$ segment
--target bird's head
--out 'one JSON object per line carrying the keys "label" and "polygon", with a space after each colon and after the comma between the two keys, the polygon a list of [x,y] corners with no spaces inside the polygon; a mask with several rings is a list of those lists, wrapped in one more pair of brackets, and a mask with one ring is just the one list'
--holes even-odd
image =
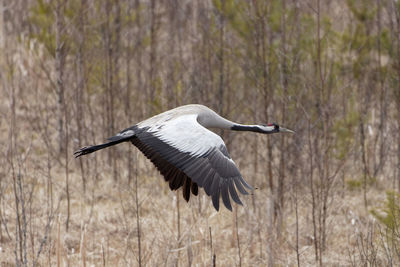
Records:
{"label": "bird's head", "polygon": [[268,134],[282,132],[291,133],[295,133],[295,132],[289,129],[282,127],[275,123],[269,123],[271,124],[261,125],[259,126],[261,130],[262,133]]}

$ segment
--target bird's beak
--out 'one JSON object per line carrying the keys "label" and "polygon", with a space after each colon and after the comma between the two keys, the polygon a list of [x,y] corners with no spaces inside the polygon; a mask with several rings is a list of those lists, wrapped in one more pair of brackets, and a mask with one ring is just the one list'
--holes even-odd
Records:
{"label": "bird's beak", "polygon": [[288,129],[281,127],[279,129],[280,132],[292,133],[296,133],[295,132],[289,129]]}

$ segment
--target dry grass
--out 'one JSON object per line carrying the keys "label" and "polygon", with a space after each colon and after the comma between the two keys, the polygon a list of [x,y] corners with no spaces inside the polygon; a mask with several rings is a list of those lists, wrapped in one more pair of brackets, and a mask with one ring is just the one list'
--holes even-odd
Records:
{"label": "dry grass", "polygon": [[[59,203],[47,242],[39,259],[40,265],[75,266],[138,266],[137,228],[135,218],[135,193],[134,183],[128,184],[121,159],[119,166],[120,176],[118,181],[112,181],[110,167],[106,165],[99,166],[90,177],[86,193],[82,189],[81,179],[75,160],[71,158],[70,170],[71,214],[69,231],[65,229],[66,213],[66,199],[63,168],[54,167],[52,173],[54,208]],[[181,266],[188,265],[189,259],[196,266],[211,266],[210,227],[212,234],[212,245],[218,266],[236,266],[239,261],[235,223],[235,214],[223,209],[218,213],[213,210],[211,202],[203,192],[186,204],[178,193],[180,209],[180,240],[177,231],[177,193],[169,191],[167,184],[162,181],[162,177],[154,171],[150,163],[137,151],[138,156],[140,219],[143,263],[147,266],[174,266],[178,261]],[[245,205],[241,207],[236,205],[242,264],[246,266],[261,266],[267,264],[266,246],[270,241],[276,258],[275,264],[281,266],[297,266],[295,248],[295,216],[293,202],[289,203],[283,222],[284,231],[280,241],[274,236],[268,238],[266,221],[268,221],[266,207],[267,189],[254,191],[257,207],[255,214],[251,204],[251,196],[243,197]],[[376,223],[363,206],[361,191],[350,191],[346,190],[333,196],[328,219],[328,239],[327,248],[324,254],[324,263],[328,266],[351,266],[351,257],[355,257],[355,262],[361,263],[359,241],[361,235],[367,235],[371,224]],[[26,186],[33,182],[34,186],[29,214],[28,251],[28,261],[32,263],[32,242],[36,252],[38,248],[38,241],[42,238],[47,219],[46,206],[49,202],[47,194],[46,179],[38,171],[27,166],[24,176]],[[1,244],[1,266],[13,265],[15,261],[15,202],[11,183],[3,184],[1,208],[2,215],[6,220],[9,236],[5,235],[3,229],[3,240]],[[301,265],[308,266],[315,264],[310,213],[311,206],[308,192],[305,186],[299,196],[299,246]],[[384,190],[372,188],[369,192],[371,203],[383,202]],[[82,160],[91,164],[96,156],[90,156]],[[379,248],[379,235],[374,236],[375,247]],[[377,252],[383,263],[384,256],[382,251]]]}
{"label": "dry grass", "polygon": [[[42,96],[34,95],[32,104],[26,104],[22,99],[17,110],[16,154],[10,159],[9,152],[9,129],[5,119],[9,119],[8,102],[3,102],[0,106],[5,120],[1,120],[3,157],[1,161],[0,198],[1,229],[0,260],[2,266],[14,266],[18,250],[16,234],[17,227],[15,194],[13,188],[13,175],[10,166],[12,161],[21,178],[27,223],[25,238],[28,266],[35,262],[42,266],[138,266],[139,258],[137,223],[136,218],[135,179],[138,179],[138,194],[141,247],[141,260],[144,266],[188,266],[190,261],[193,266],[212,266],[212,254],[216,254],[217,266],[238,266],[239,262],[244,266],[266,266],[269,259],[267,247],[271,248],[277,266],[297,266],[296,239],[295,195],[288,191],[281,235],[269,235],[268,225],[269,217],[267,206],[269,191],[266,185],[266,173],[256,174],[254,195],[256,209],[252,204],[252,196],[242,197],[245,206],[234,206],[234,213],[223,208],[217,213],[213,208],[210,200],[201,189],[198,197],[192,197],[189,203],[184,202],[180,191],[172,192],[152,165],[137,149],[127,143],[117,147],[117,180],[113,180],[113,170],[106,150],[82,158],[87,180],[86,191],[83,190],[79,161],[73,158],[72,153],[76,146],[73,142],[68,149],[68,169],[70,200],[70,215],[68,232],[66,228],[67,213],[66,174],[65,159],[54,151],[56,136],[54,119],[39,100]],[[378,264],[388,264],[376,220],[364,209],[362,189],[350,191],[338,180],[329,199],[327,245],[323,255],[323,261],[325,266],[360,266],[366,262],[366,255],[372,252],[365,251],[366,243],[375,249]],[[300,266],[315,266],[310,193],[306,176],[302,178],[298,193],[299,235]],[[234,147],[230,152],[248,181],[252,181],[253,170],[250,160],[240,147]],[[368,192],[369,201],[374,206],[384,202],[386,184],[381,180],[377,186],[371,187]],[[128,149],[135,151],[133,165],[135,177],[129,183],[126,156]],[[37,110],[41,110],[50,123],[46,125],[27,111],[33,107]],[[245,144],[244,135],[236,134],[234,142]],[[274,137],[261,137],[260,146],[265,147],[265,139]],[[263,164],[264,154],[258,160]],[[179,198],[179,220],[177,198]]]}

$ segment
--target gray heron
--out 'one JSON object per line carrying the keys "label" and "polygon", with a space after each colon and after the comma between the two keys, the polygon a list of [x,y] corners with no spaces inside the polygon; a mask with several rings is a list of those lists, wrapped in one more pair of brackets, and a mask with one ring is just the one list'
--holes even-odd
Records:
{"label": "gray heron", "polygon": [[230,156],[224,142],[220,136],[206,128],[228,129],[238,131],[249,131],[266,134],[282,132],[295,133],[291,130],[281,127],[275,123],[264,125],[245,125],[232,122],[220,116],[214,111],[203,105],[193,104],[175,108],[157,115],[128,128],[109,138],[107,143],[84,147],[74,153],[76,158],[123,142],[130,142],[138,148],[153,163],[169,184],[171,191],[183,187],[183,197],[188,202],[191,194],[198,195],[198,187],[202,187],[207,195],[211,196],[213,205],[218,212],[220,195],[226,208],[232,210],[231,199],[238,204],[243,205],[236,190],[243,194],[248,194],[245,188],[252,190],[254,189],[244,180],[238,168]]}

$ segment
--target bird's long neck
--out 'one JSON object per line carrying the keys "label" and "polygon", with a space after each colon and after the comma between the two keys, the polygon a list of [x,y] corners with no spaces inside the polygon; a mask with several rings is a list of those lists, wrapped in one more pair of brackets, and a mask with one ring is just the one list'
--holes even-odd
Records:
{"label": "bird's long neck", "polygon": [[200,116],[198,119],[199,123],[203,125],[204,127],[209,128],[215,128],[231,130],[240,131],[249,131],[266,134],[278,132],[275,128],[275,126],[253,125],[249,125],[239,124],[226,119],[220,116],[216,113],[213,113],[212,116],[207,116],[208,114],[204,116]]}

